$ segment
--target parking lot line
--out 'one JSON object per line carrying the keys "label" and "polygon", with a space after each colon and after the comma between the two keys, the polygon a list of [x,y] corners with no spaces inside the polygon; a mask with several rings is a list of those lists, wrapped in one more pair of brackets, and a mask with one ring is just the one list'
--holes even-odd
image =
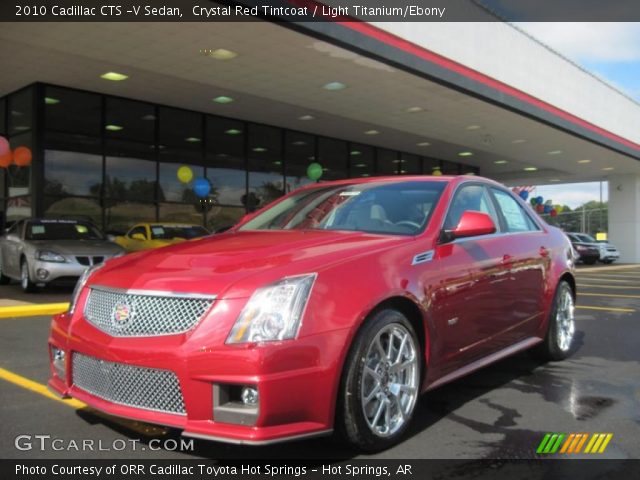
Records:
{"label": "parking lot line", "polygon": [[69,303],[50,303],[48,304],[20,305],[0,307],[0,319],[8,319],[18,317],[33,317],[58,314],[68,310],[69,306]]}
{"label": "parking lot line", "polygon": [[578,295],[581,296],[587,296],[604,297],[619,298],[623,298],[640,299],[640,295],[618,294],[596,293],[587,293],[579,292]]}
{"label": "parking lot line", "polygon": [[[614,285],[600,285],[586,284],[578,283],[577,286],[580,287],[596,288],[615,289],[621,290],[634,289],[640,289],[640,286]],[[578,294],[580,293],[579,291]]]}
{"label": "parking lot line", "polygon": [[0,368],[0,378],[13,384],[46,397],[53,400],[60,402],[73,408],[78,409],[86,407],[86,404],[76,399],[63,399],[50,392],[46,386],[5,369]]}
{"label": "parking lot line", "polygon": [[579,274],[578,277],[582,278],[586,278],[597,277],[610,279],[610,278],[614,279],[633,280],[640,280],[640,275],[616,274],[612,274],[602,273],[598,274],[594,272],[595,273],[587,273]]}
{"label": "parking lot line", "polygon": [[590,281],[599,281],[611,283],[631,284],[635,284],[635,285],[639,284],[638,280],[632,279],[625,279],[627,280],[617,279],[607,278],[600,276],[593,276],[591,277],[577,277],[579,278]]}
{"label": "parking lot line", "polygon": [[591,310],[606,311],[624,313],[633,313],[637,311],[635,309],[625,308],[608,307],[590,306],[586,306],[581,305],[574,307],[577,309],[586,309]]}

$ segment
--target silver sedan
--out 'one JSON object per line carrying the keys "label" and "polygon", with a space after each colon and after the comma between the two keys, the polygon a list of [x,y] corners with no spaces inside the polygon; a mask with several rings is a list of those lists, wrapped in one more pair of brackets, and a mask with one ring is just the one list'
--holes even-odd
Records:
{"label": "silver sedan", "polygon": [[35,291],[38,287],[53,283],[64,284],[74,284],[87,268],[111,258],[125,253],[121,247],[111,242],[92,224],[80,221],[61,219],[23,219],[11,226],[0,239],[0,283],[7,283],[12,279],[20,280],[22,288],[25,292]]}

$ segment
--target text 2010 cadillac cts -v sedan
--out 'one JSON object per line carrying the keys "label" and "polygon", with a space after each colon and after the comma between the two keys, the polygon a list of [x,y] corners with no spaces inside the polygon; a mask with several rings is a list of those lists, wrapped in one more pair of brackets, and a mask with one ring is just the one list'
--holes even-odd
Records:
{"label": "text 2010 cadillac cts -v sedan", "polygon": [[542,221],[519,198],[497,183],[476,177],[394,177],[320,183],[297,190],[251,216],[224,234],[112,260],[88,273],[79,283],[69,312],[54,317],[50,336],[51,388],[111,414],[179,428],[188,436],[238,443],[261,444],[337,432],[358,449],[372,451],[385,448],[400,440],[414,414],[418,395],[518,351],[534,347],[549,359],[560,360],[569,354],[574,333],[575,286],[571,247],[565,235]]}

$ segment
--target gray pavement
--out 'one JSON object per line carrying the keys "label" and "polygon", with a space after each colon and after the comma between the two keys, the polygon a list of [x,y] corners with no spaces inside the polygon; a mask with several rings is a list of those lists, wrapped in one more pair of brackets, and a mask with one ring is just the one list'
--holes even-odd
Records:
{"label": "gray pavement", "polygon": [[[564,362],[542,364],[524,352],[423,396],[408,438],[401,444],[375,457],[416,459],[423,458],[533,458],[538,444],[545,432],[612,432],[613,438],[602,458],[640,458],[640,273],[640,266],[630,269],[585,269],[579,271],[578,328],[573,355]],[[195,440],[193,452],[150,450],[154,440],[180,440],[179,432],[111,418],[87,409],[76,409],[0,378],[0,450],[6,458],[181,458],[195,457],[252,459],[299,458],[348,458],[357,457],[329,438],[264,447],[241,447]],[[46,383],[48,372],[46,345],[49,323],[47,316],[0,320],[0,368],[42,384]],[[108,449],[115,440],[141,440],[136,449],[86,452],[45,450],[18,451],[14,446],[14,438],[22,434],[47,434],[65,441],[92,439]],[[43,294],[49,301],[67,301],[69,290]],[[12,287],[0,287],[0,297]]]}

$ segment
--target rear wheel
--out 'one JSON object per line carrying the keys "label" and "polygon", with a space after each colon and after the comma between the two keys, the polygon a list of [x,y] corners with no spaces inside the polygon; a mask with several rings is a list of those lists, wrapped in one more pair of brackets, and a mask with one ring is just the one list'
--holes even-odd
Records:
{"label": "rear wheel", "polygon": [[31,281],[29,271],[29,267],[26,259],[23,259],[21,263],[21,284],[22,290],[26,293],[31,293],[36,291],[37,287],[35,283]]}
{"label": "rear wheel", "polygon": [[413,416],[419,392],[421,373],[421,357],[417,337],[411,324],[400,311],[385,309],[377,313],[362,327],[353,344],[345,365],[338,402],[337,429],[350,445],[364,451],[374,452],[390,447],[399,441],[405,432]]}
{"label": "rear wheel", "polygon": [[555,296],[548,323],[547,333],[544,341],[538,348],[538,352],[545,360],[562,360],[568,357],[571,348],[575,332],[574,297],[573,291],[569,284],[563,280],[558,285]]}
{"label": "rear wheel", "polygon": [[2,258],[2,254],[0,252],[0,284],[6,284],[10,283],[10,278],[4,275],[3,272]]}

